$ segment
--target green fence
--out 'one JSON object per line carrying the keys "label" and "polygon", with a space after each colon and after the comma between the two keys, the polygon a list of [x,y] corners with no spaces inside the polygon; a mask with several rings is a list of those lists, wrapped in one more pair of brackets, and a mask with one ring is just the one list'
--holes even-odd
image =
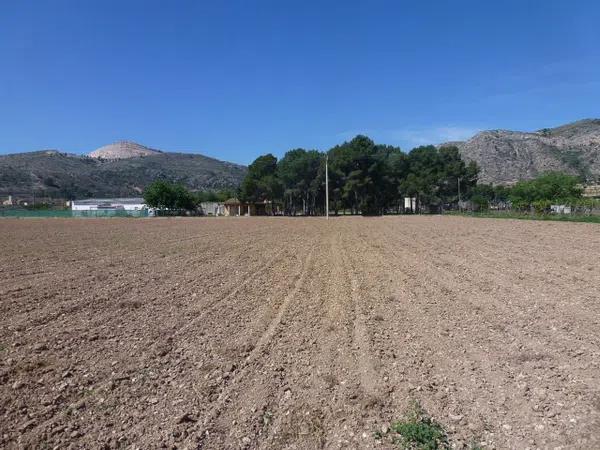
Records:
{"label": "green fence", "polygon": [[38,210],[20,209],[15,208],[11,209],[0,208],[0,217],[31,218],[60,218],[83,217],[148,217],[148,210],[134,210],[130,211],[113,209],[81,211],[63,210],[46,210],[42,209]]}

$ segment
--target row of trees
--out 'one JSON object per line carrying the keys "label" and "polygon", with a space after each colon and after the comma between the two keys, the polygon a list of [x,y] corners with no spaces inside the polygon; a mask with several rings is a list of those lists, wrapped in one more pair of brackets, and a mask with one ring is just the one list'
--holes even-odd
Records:
{"label": "row of trees", "polygon": [[[325,193],[325,163],[329,164],[329,210],[336,215],[341,211],[369,215],[376,215],[392,212],[439,212],[454,208],[462,201],[461,206],[483,211],[489,208],[539,211],[547,211],[551,204],[583,205],[581,182],[577,177],[555,172],[546,173],[533,180],[521,181],[510,187],[477,184],[478,167],[473,163],[466,164],[461,158],[457,147],[421,146],[405,154],[397,147],[375,144],[369,137],[359,135],[350,141],[336,146],[325,152],[301,149],[290,150],[279,160],[271,154],[260,156],[249,166],[247,175],[238,190],[189,192],[185,187],[162,180],[156,181],[145,190],[144,199],[149,206],[169,210],[195,210],[202,201],[223,202],[229,198],[236,197],[245,202],[270,202],[282,205],[285,214],[319,215],[324,213]],[[414,199],[407,211],[403,206],[406,197]]]}
{"label": "row of trees", "polygon": [[350,141],[334,147],[325,153],[314,150],[296,149],[289,151],[279,160],[271,154],[260,156],[249,166],[248,173],[241,186],[240,193],[242,201],[282,203],[286,214],[316,215],[324,213],[325,187],[325,160],[329,167],[329,182],[330,210],[336,214],[341,210],[369,215],[404,211],[404,197],[416,198],[412,212],[423,211],[437,212],[456,204],[461,196],[468,197],[477,182],[478,168],[474,163],[465,164],[455,146],[440,147],[430,146],[417,147],[407,154],[397,147],[375,144],[369,137],[359,135]]}

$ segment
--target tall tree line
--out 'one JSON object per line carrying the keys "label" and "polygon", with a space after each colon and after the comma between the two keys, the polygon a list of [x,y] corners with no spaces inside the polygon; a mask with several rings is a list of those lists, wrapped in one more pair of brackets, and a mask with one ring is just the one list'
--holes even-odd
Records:
{"label": "tall tree line", "polygon": [[477,183],[478,169],[474,162],[466,164],[461,158],[457,147],[449,146],[442,147],[428,146],[418,147],[406,154],[397,147],[376,144],[366,136],[359,135],[350,141],[336,146],[324,153],[316,150],[294,149],[289,151],[279,160],[271,154],[260,156],[249,166],[248,173],[241,186],[241,200],[253,202],[274,202],[282,204],[285,214],[319,215],[324,213],[325,189],[325,161],[327,157],[329,169],[329,187],[330,211],[335,214],[342,211],[366,215],[376,215],[391,212],[404,212],[404,197],[415,198],[415,204],[411,212],[437,212],[456,204],[461,193],[465,198]]}

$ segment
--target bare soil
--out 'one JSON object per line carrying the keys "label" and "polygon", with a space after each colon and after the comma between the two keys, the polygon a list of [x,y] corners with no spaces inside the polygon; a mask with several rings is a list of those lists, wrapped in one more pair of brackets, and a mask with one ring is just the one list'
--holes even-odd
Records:
{"label": "bare soil", "polygon": [[485,448],[600,448],[600,226],[589,224],[431,217],[321,219],[251,218],[198,219],[0,220],[0,448],[237,448],[241,449],[394,448],[391,439],[377,440],[373,435],[400,418],[413,399],[446,429],[456,449],[476,443]]}

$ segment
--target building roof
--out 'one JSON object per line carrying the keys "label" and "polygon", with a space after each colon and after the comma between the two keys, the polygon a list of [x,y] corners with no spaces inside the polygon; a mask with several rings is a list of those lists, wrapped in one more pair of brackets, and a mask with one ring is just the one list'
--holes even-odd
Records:
{"label": "building roof", "polygon": [[237,205],[242,203],[236,198],[230,198],[223,203],[226,205]]}
{"label": "building roof", "polygon": [[101,198],[97,199],[89,199],[73,200],[73,204],[78,205],[89,205],[104,204],[108,203],[113,204],[133,205],[138,204],[144,204],[145,202],[143,198]]}

